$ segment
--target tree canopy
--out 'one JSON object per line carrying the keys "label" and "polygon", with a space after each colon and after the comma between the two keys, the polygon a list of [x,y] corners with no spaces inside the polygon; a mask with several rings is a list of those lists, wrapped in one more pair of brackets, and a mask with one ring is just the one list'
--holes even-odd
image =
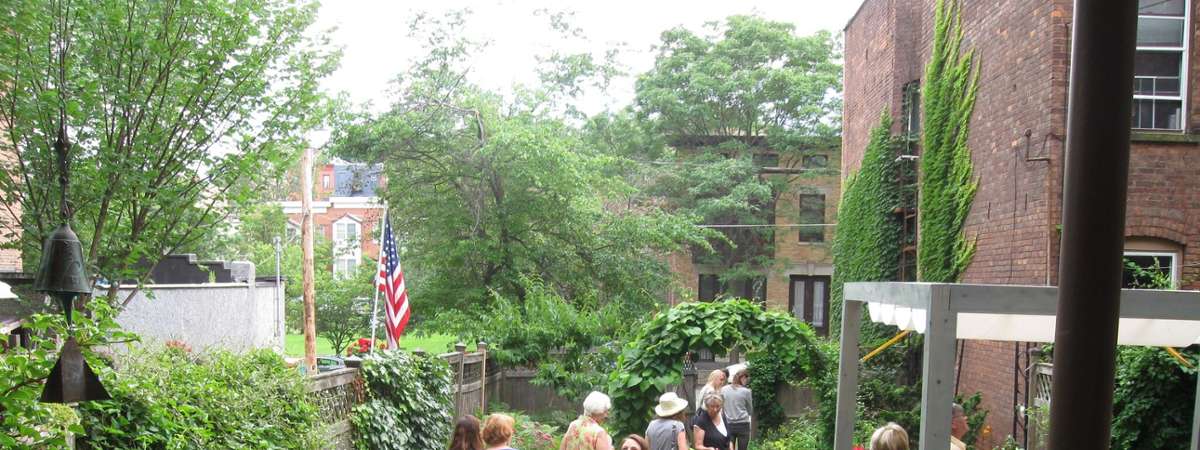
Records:
{"label": "tree canopy", "polygon": [[38,261],[42,239],[63,220],[58,209],[53,143],[61,126],[69,131],[72,186],[70,196],[76,230],[83,241],[90,272],[101,280],[142,280],[161,257],[199,241],[235,206],[254,200],[256,187],[280,175],[297,150],[305,146],[304,134],[325,119],[328,103],[317,91],[317,82],[337,65],[337,54],[304,33],[316,17],[316,2],[239,1],[15,0],[0,5],[0,106],[0,150],[18,157],[0,165],[0,203],[21,207],[4,211],[23,227],[15,238],[27,261]]}

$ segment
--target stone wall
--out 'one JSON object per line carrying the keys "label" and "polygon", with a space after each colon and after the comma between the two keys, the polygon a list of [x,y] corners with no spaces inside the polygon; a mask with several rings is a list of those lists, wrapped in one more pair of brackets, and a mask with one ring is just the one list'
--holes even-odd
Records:
{"label": "stone wall", "polygon": [[[243,273],[249,272],[249,278],[231,282],[184,284],[150,284],[138,293],[117,319],[124,329],[138,333],[146,343],[159,343],[171,340],[182,341],[197,350],[213,347],[242,351],[258,348],[269,348],[282,351],[284,343],[284,309],[281,283],[278,293],[274,281],[258,281],[253,278],[254,267],[249,263],[235,263]],[[123,288],[118,295],[124,299],[131,291]]]}

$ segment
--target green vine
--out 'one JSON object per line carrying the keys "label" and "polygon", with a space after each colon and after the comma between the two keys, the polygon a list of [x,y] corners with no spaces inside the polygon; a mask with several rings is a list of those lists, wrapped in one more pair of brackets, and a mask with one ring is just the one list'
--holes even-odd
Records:
{"label": "green vine", "polygon": [[931,58],[927,66],[923,88],[924,130],[921,160],[918,268],[921,281],[942,282],[955,282],[969,263],[975,251],[975,243],[963,235],[963,227],[978,187],[978,181],[974,178],[968,141],[969,127],[978,89],[979,67],[974,61],[974,50],[960,52],[964,34],[961,22],[961,6],[958,0],[938,0],[935,9],[935,25]]}
{"label": "green vine", "polygon": [[362,373],[367,389],[367,402],[354,408],[352,420],[357,436],[356,446],[361,450],[372,449],[432,449],[442,447],[450,437],[452,419],[451,372],[447,362],[433,355],[418,355],[395,350],[389,350],[366,356],[363,362]]}
{"label": "green vine", "polygon": [[774,399],[778,386],[818,373],[826,365],[809,326],[784,313],[770,312],[745,299],[711,303],[685,303],[658,314],[639,329],[636,336],[623,350],[617,361],[616,370],[610,374],[608,390],[615,406],[612,417],[612,426],[622,434],[641,431],[650,420],[655,399],[670,385],[680,383],[684,354],[705,347],[716,353],[723,353],[736,346],[747,350],[751,377],[750,387],[754,393],[757,419],[762,427],[767,428],[780,425],[784,421],[783,411]]}

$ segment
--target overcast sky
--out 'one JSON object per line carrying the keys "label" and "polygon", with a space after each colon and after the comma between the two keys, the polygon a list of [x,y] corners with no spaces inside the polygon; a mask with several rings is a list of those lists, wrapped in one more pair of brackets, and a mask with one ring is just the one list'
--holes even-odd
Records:
{"label": "overcast sky", "polygon": [[[337,27],[329,38],[344,51],[341,68],[323,83],[330,92],[346,91],[356,103],[371,102],[377,112],[390,103],[388,96],[389,83],[421,49],[407,38],[407,24],[415,11],[428,11],[436,14],[468,7],[473,13],[464,29],[471,38],[490,41],[490,46],[473,64],[473,81],[487,88],[505,91],[515,83],[534,82],[535,57],[557,50],[564,52],[591,51],[598,54],[619,44],[624,44],[621,61],[633,73],[643,72],[653,65],[652,46],[656,44],[662,31],[681,25],[698,31],[707,21],[717,21],[734,14],[756,14],[769,19],[793,23],[800,35],[807,35],[822,29],[839,33],[862,1],[856,0],[695,0],[688,1],[632,0],[581,1],[523,0],[449,0],[429,1],[379,0],[324,0],[316,27],[321,30]],[[593,113],[607,106],[622,106],[632,98],[632,79],[617,80],[610,92],[586,98],[584,107]],[[551,29],[547,16],[536,11],[545,10],[574,12],[572,23],[583,30],[588,40],[577,42],[565,41]]]}

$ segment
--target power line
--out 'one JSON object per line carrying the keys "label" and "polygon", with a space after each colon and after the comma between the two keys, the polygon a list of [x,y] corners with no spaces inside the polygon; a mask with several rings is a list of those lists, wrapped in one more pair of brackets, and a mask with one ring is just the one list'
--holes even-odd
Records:
{"label": "power line", "polygon": [[698,227],[707,228],[764,228],[768,227],[777,228],[808,227],[833,227],[837,225],[835,222],[830,224],[705,224],[697,225]]}

